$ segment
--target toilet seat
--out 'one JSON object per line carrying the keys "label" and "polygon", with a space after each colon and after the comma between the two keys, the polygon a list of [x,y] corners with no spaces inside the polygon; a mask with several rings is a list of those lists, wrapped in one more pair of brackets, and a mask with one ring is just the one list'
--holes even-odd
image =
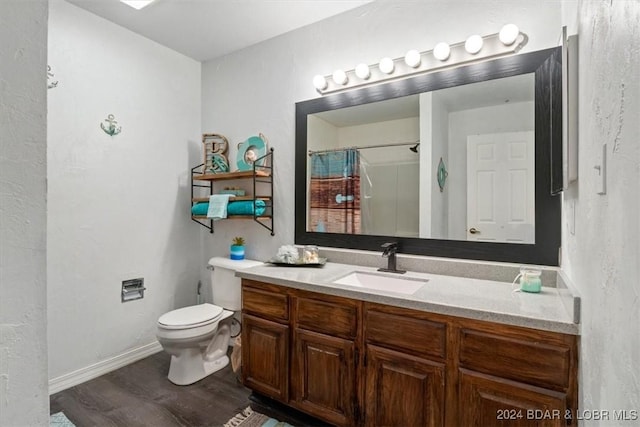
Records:
{"label": "toilet seat", "polygon": [[169,330],[199,328],[218,321],[223,313],[223,308],[212,304],[205,303],[193,306],[189,306],[171,311],[161,316],[158,321],[158,327]]}

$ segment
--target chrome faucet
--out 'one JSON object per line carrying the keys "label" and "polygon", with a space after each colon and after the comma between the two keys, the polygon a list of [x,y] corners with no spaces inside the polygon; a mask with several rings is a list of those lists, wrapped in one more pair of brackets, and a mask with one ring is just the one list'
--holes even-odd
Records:
{"label": "chrome faucet", "polygon": [[388,264],[387,268],[379,268],[378,271],[387,272],[391,272],[401,274],[407,273],[405,270],[398,270],[396,267],[396,255],[398,248],[398,242],[388,242],[381,245],[383,249],[382,257],[388,257]]}

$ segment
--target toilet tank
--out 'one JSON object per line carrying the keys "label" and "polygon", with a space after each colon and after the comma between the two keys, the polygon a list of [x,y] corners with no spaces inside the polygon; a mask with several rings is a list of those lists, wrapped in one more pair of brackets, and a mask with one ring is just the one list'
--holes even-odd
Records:
{"label": "toilet tank", "polygon": [[235,276],[235,271],[263,264],[259,261],[245,259],[241,260],[232,260],[228,258],[218,257],[214,257],[209,260],[208,264],[211,271],[211,292],[213,304],[232,311],[237,311],[241,309],[241,279]]}

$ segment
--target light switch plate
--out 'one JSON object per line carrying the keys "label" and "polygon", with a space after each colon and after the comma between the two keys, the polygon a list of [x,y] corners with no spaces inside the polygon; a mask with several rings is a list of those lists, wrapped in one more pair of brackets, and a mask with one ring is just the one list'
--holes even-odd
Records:
{"label": "light switch plate", "polygon": [[606,161],[607,145],[606,143],[602,145],[602,150],[598,160],[598,164],[594,165],[594,169],[597,175],[596,182],[596,188],[597,194],[602,195],[606,195]]}

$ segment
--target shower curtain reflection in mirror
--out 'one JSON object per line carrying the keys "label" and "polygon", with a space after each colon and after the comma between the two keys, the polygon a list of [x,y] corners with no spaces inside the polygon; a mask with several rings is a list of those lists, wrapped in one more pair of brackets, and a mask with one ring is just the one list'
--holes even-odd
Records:
{"label": "shower curtain reflection in mirror", "polygon": [[358,150],[353,148],[341,150],[315,153],[311,154],[309,197],[309,210],[308,229],[317,232],[356,234],[361,234],[361,215],[360,154]]}

